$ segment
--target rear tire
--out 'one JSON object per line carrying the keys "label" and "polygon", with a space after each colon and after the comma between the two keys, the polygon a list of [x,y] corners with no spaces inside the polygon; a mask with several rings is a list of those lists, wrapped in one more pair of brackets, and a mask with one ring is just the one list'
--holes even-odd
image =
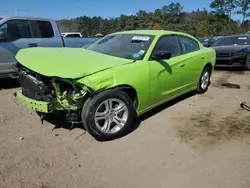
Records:
{"label": "rear tire", "polygon": [[132,126],[136,117],[136,112],[133,103],[129,97],[123,92],[119,90],[108,90],[100,93],[88,99],[85,103],[83,107],[81,116],[84,127],[96,140],[102,141],[106,141],[115,139],[125,135]]}
{"label": "rear tire", "polygon": [[197,91],[199,94],[203,94],[203,93],[207,92],[209,85],[210,85],[211,71],[210,67],[207,65],[208,66],[204,66],[206,67],[204,68],[200,78],[198,86]]}

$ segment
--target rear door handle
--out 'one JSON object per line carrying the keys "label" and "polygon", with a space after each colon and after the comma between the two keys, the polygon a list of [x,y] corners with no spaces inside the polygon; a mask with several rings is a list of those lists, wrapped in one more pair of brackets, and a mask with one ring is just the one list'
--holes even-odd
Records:
{"label": "rear door handle", "polygon": [[28,46],[31,47],[37,47],[38,46],[37,43],[29,43]]}
{"label": "rear door handle", "polygon": [[180,67],[184,67],[185,65],[186,64],[181,64]]}
{"label": "rear door handle", "polygon": [[201,59],[204,59],[206,57],[202,56]]}

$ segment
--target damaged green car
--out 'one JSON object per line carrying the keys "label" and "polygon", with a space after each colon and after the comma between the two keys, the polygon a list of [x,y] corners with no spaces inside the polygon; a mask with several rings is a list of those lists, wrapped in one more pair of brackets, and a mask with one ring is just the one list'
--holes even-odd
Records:
{"label": "damaged green car", "polygon": [[46,114],[52,114],[58,111],[67,111],[66,121],[71,122],[81,122],[89,133],[98,139],[107,140],[113,139],[123,135],[131,128],[136,117],[165,102],[193,90],[203,93],[207,91],[215,62],[215,51],[209,48],[205,48],[198,40],[188,34],[168,31],[149,31],[130,31],[111,34],[103,38],[91,45],[88,49],[78,48],[42,48],[38,47],[30,49],[24,49],[19,51],[16,57],[18,61],[16,68],[20,74],[19,79],[21,86],[21,90],[17,92],[16,96],[23,105],[36,111]]}

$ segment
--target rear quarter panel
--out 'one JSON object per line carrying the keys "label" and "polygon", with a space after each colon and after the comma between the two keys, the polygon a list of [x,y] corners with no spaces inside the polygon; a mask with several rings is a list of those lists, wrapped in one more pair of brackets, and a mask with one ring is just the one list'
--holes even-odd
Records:
{"label": "rear quarter panel", "polygon": [[210,48],[208,48],[204,47],[203,52],[205,55],[205,59],[206,63],[211,63],[212,65],[212,70],[214,70],[214,68],[216,60],[216,51],[214,49]]}
{"label": "rear quarter panel", "polygon": [[193,54],[194,55],[196,55],[197,61],[194,63],[193,63],[191,68],[193,73],[192,78],[193,76],[193,82],[195,86],[197,86],[199,82],[201,76],[204,69],[207,64],[211,64],[212,65],[212,69],[211,73],[213,72],[216,59],[216,55],[215,50],[214,50],[211,48],[207,48],[202,46],[202,48],[198,51]]}

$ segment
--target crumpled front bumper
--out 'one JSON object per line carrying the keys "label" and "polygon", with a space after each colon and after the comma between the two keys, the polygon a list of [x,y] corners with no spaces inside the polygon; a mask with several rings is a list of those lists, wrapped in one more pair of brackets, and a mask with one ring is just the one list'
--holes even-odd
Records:
{"label": "crumpled front bumper", "polygon": [[16,93],[17,100],[23,105],[28,108],[35,110],[39,112],[48,113],[50,113],[52,110],[51,106],[52,106],[49,102],[39,101],[32,99],[31,99],[27,97],[22,94],[22,90],[18,90]]}

